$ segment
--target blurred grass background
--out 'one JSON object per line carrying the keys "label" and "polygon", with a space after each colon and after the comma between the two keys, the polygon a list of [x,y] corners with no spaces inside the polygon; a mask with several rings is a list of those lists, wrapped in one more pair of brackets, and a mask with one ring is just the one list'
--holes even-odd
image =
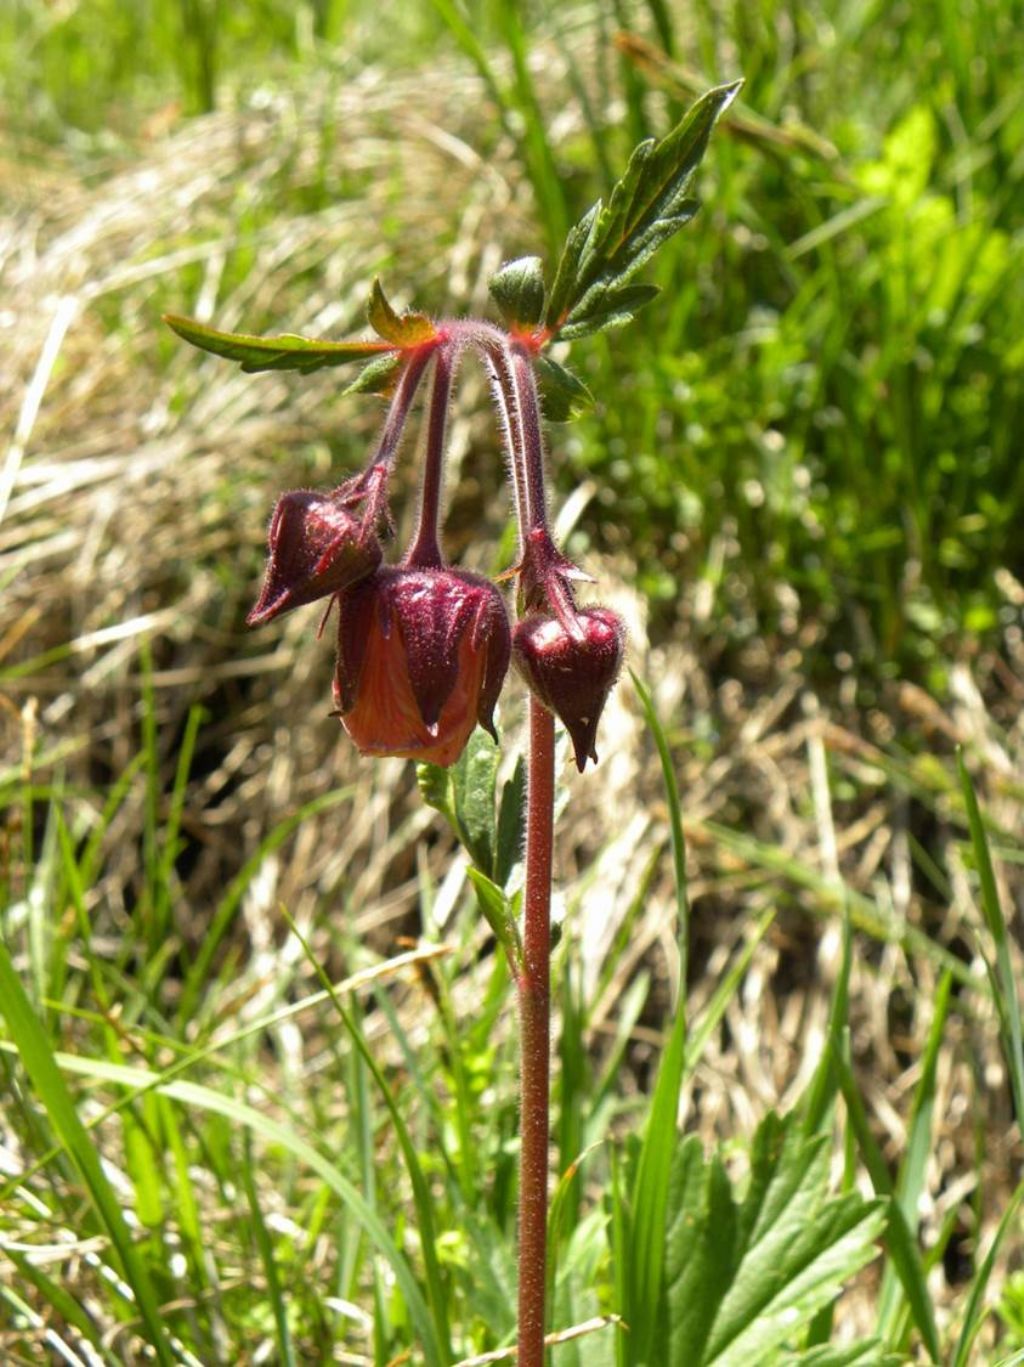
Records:
{"label": "blurred grass background", "polygon": [[[895,5],[770,0],[533,5],[437,0],[398,6],[210,0],[9,0],[0,10],[0,593],[0,869],[4,938],[56,1047],[96,1062],[83,1113],[120,1096],[102,1067],[188,1064],[197,1079],[318,1141],[389,1224],[403,1226],[409,1196],[372,1082],[329,1013],[277,1018],[319,986],[283,906],[334,979],[394,957],[411,937],[450,953],[359,1002],[361,1023],[443,1177],[439,1244],[465,1354],[507,1338],[514,1182],[514,1046],[497,965],[448,835],[417,803],[409,766],[356,764],[327,714],[331,653],[304,612],[261,634],[241,627],[260,577],[266,519],[278,489],[326,483],[360,463],[379,411],[326,377],[247,376],[183,348],[157,321],[165,309],[252,331],[359,332],[369,279],[380,272],[396,300],[439,312],[487,311],[486,280],[504,259],[536,250],[550,263],[566,227],[613,182],[638,138],[664,132],[698,90],[741,74],[747,81],[698,178],[703,211],[648,272],[664,291],[629,330],[575,345],[571,358],[597,399],[593,412],[550,435],[568,545],[630,622],[634,665],[651,687],[676,760],[691,861],[690,1001],[709,1032],[686,1086],[686,1125],[708,1138],[747,1134],[769,1105],[792,1105],[817,1061],[839,962],[839,912],[853,906],[856,940],[849,1009],[852,1057],[885,1158],[899,1170],[942,968],[959,973],[943,1031],[919,1232],[943,1332],[956,1335],[968,1284],[1020,1174],[1020,1132],[981,962],[974,859],[953,752],[962,746],[986,810],[1003,912],[1019,937],[1024,673],[1024,153],[1024,27],[1007,0]],[[104,1155],[121,1174],[178,1335],[206,1362],[244,1343],[349,1344],[355,1360],[384,1360],[404,1342],[402,1315],[351,1214],[278,1137],[252,1136],[201,1104],[182,1111],[154,1092],[103,1125]],[[597,778],[564,775],[561,1160],[641,1122],[679,971],[666,817],[655,751],[626,682],[604,723]],[[4,1239],[57,1246],[79,1224],[82,1189],[59,1157],[20,1182],[54,1137],[10,1056],[1,1051]],[[456,418],[449,545],[467,564],[494,571],[508,512],[482,378],[467,371]],[[19,1264],[0,1344],[24,1360],[69,1310]],[[1003,1250],[985,1352],[1024,1347],[1019,1229]],[[103,1280],[101,1230],[52,1264],[114,1323],[125,1316]],[[607,1152],[568,1218],[565,1241],[600,1210]],[[874,1329],[869,1277],[853,1292],[847,1322]],[[504,712],[513,757],[522,698],[512,688]],[[889,1338],[906,1347],[912,1331],[893,1315]]]}

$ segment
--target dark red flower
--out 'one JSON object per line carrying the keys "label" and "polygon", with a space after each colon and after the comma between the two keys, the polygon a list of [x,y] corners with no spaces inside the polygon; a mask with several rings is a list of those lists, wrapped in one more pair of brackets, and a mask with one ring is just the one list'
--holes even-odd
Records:
{"label": "dark red flower", "polygon": [[513,654],[517,667],[535,696],[562,721],[572,739],[577,767],[582,772],[589,757],[596,761],[595,740],[599,718],[622,665],[625,636],[624,624],[614,612],[601,606],[576,610],[571,624],[577,628],[573,633],[556,616],[532,612],[516,625],[513,637]]}
{"label": "dark red flower", "polygon": [[276,505],[268,533],[268,560],[264,584],[258,601],[246,619],[250,625],[263,624],[285,611],[326,597],[372,573],[380,563],[383,551],[371,526],[348,510],[339,496],[300,489],[283,494]]}
{"label": "dark red flower", "polygon": [[477,721],[494,735],[493,710],[508,667],[511,646],[508,619],[501,595],[490,582],[466,571],[387,566],[341,593],[334,695],[344,727],[362,754],[399,756],[449,766],[459,757]]}

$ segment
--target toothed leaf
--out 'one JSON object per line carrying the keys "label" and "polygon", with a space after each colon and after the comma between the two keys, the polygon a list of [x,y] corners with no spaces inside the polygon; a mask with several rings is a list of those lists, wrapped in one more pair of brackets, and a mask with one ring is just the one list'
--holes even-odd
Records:
{"label": "toothed leaf", "polygon": [[573,310],[559,334],[560,340],[568,341],[592,333],[609,330],[630,322],[638,311],[657,296],[660,292],[659,287],[643,285],[628,285],[618,288],[608,288],[600,282],[588,291],[578,307]]}
{"label": "toothed leaf", "polygon": [[[705,152],[716,120],[733,100],[742,83],[738,82],[712,89],[697,101],[679,124],[660,141],[646,140],[635,149],[623,178],[616,184],[606,205],[600,200],[570,232],[558,267],[544,322],[554,333],[582,320],[575,313],[597,286],[607,294],[621,290],[656,250],[692,217],[697,207],[687,192]],[[602,317],[587,313],[588,331],[596,331],[626,321],[633,308],[609,308]],[[572,335],[583,335],[578,328]]]}
{"label": "toothed leaf", "polygon": [[335,342],[289,334],[265,337],[220,331],[185,317],[165,314],[164,322],[183,339],[199,348],[238,363],[246,373],[273,370],[295,370],[305,373],[376,357],[394,350],[388,343],[373,341]]}

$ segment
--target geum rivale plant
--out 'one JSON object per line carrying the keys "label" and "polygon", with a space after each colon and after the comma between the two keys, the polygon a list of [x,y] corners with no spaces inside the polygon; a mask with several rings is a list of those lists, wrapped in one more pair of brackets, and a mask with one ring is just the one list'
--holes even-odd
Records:
{"label": "geum rivale plant", "polygon": [[[521,1033],[521,1132],[519,1206],[518,1362],[539,1367],[545,1354],[549,1164],[550,914],[555,786],[555,719],[565,725],[580,770],[597,757],[596,738],[601,711],[621,668],[626,634],[619,617],[606,607],[579,605],[576,586],[589,578],[555,545],[549,520],[542,418],[567,419],[590,398],[582,382],[548,354],[551,345],[626,324],[658,291],[632,279],[660,246],[693,217],[697,206],[688,191],[717,119],[736,94],[735,83],[708,92],[665,139],[640,144],[606,204],[598,202],[569,233],[550,286],[536,257],[511,261],[489,282],[503,325],[475,319],[433,320],[420,313],[397,314],[375,281],[367,310],[376,339],[338,342],[290,335],[263,337],[223,332],[177,315],[166,320],[185,340],[253,370],[315,370],[363,361],[363,370],[347,391],[382,394],[390,406],[367,467],[328,492],[301,490],[282,493],[272,516],[265,584],[248,621],[259,626],[298,606],[326,599],[322,627],[337,604],[336,716],[363,755],[402,756],[444,769],[457,763],[478,724],[493,734],[493,713],[511,660],[530,690],[525,866],[521,925],[511,916],[509,901],[481,895],[480,902],[508,956],[518,992]],[[636,1267],[621,1276],[624,1309],[633,1317],[619,1360],[633,1362],[718,1362],[715,1339],[751,1344],[721,1310],[730,1279],[699,1245],[679,1262],[687,1240],[706,1236],[701,1184],[722,1185],[704,1172],[692,1144],[680,1149],[672,1167],[675,1197],[682,1231],[674,1240],[665,1135],[654,1133],[663,1150],[647,1145],[641,1157],[645,1186],[635,1212]],[[506,449],[518,527],[517,585],[515,626],[495,583],[447,563],[439,535],[447,424],[453,383],[468,352],[486,367]],[[846,1238],[848,1255],[799,1305],[774,1303],[776,1342],[834,1294],[836,1277],[866,1261],[879,1222],[871,1207],[852,1200],[819,1209],[817,1224],[803,1220],[794,1278],[807,1248],[818,1255],[823,1216],[830,1222],[824,1241]],[[388,485],[417,390],[431,368],[418,523],[410,544],[394,563],[385,563],[382,541],[392,531]],[[819,1202],[825,1151],[772,1128],[760,1140],[760,1182],[785,1186],[792,1201]],[[678,1050],[651,1116],[673,1129],[681,1055]],[[660,1287],[669,1274],[684,1289],[666,1313]],[[765,1246],[776,1277],[785,1254]],[[749,1286],[739,1328],[749,1328]],[[735,1277],[748,1250],[736,1243]]]}

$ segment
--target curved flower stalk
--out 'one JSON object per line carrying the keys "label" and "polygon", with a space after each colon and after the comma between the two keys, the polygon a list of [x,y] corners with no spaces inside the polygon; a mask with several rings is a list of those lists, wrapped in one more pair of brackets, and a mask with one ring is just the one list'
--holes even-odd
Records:
{"label": "curved flower stalk", "polygon": [[[626,640],[623,622],[604,606],[578,606],[575,586],[590,579],[555,544],[548,518],[542,404],[549,420],[567,420],[590,399],[582,382],[547,353],[550,345],[627,323],[658,291],[632,282],[638,270],[696,211],[688,191],[717,119],[736,94],[738,83],[711,90],[663,140],[641,143],[605,205],[599,201],[571,230],[549,286],[538,257],[521,258],[504,266],[490,283],[503,325],[477,320],[432,320],[420,313],[397,314],[375,280],[366,310],[374,339],[339,342],[285,335],[268,337],[227,333],[176,315],[166,320],[184,339],[253,371],[292,369],[304,373],[361,361],[363,369],[348,391],[380,394],[389,401],[380,436],[365,468],[328,492],[297,490],[280,496],[269,527],[267,577],[248,622],[262,626],[286,611],[323,599],[339,608],[334,696],[341,725],[363,755],[397,755],[448,767],[457,760],[477,723],[494,734],[493,712],[512,657],[531,694],[523,932],[508,937],[519,1002],[522,1041],[518,1357],[519,1367],[543,1367],[545,1348],[546,1229],[549,1174],[550,945],[556,717],[570,734],[579,770],[597,759],[596,740],[601,713],[620,670]],[[518,526],[519,558],[514,570],[518,622],[513,631],[498,587],[447,562],[439,535],[449,404],[459,362],[472,350],[486,367],[505,446]],[[389,481],[419,386],[431,365],[434,377],[427,414],[419,516],[414,539],[397,561],[385,565],[382,538],[392,531]]]}

